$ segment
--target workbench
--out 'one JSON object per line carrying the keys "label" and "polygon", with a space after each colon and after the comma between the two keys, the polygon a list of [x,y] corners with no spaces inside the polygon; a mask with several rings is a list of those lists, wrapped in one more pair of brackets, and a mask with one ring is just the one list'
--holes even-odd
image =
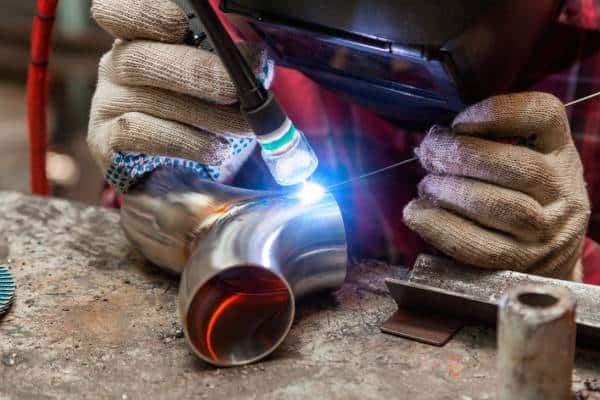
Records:
{"label": "workbench", "polygon": [[[118,212],[55,199],[46,199],[14,193],[0,193],[0,262],[9,266],[18,286],[15,304],[0,321],[0,399],[74,398],[143,399],[151,398],[304,399],[332,398],[337,399],[492,399],[495,391],[495,332],[491,328],[472,326],[463,328],[445,347],[439,348],[381,333],[379,327],[396,308],[383,283],[384,278],[401,276],[406,270],[375,261],[352,261],[345,286],[335,293],[315,296],[299,302],[296,321],[287,339],[267,360],[249,366],[227,369],[216,369],[200,361],[188,348],[183,337],[176,307],[178,279],[145,261],[128,242],[120,229]],[[592,351],[578,351],[574,380],[575,388],[595,399],[594,389],[600,391],[600,354]]]}

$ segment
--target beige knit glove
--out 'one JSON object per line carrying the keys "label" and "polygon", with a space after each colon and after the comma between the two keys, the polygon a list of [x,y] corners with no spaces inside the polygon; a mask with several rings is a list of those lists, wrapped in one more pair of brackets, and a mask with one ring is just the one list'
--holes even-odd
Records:
{"label": "beige knit glove", "polygon": [[[404,210],[404,222],[426,241],[454,259],[467,264],[484,268],[514,270],[563,279],[573,279],[580,257],[590,211],[581,162],[570,135],[570,130],[563,104],[551,94],[529,92],[493,97],[472,106],[458,115],[449,128],[434,125],[417,150],[422,164],[430,173],[419,184],[419,199],[413,200]],[[529,143],[529,147],[497,142],[497,138],[519,138],[522,144]]]}
{"label": "beige knit glove", "polygon": [[[202,177],[222,181],[232,176],[250,154],[255,145],[253,134],[239,111],[235,88],[217,55],[211,52],[182,44],[189,30],[188,21],[183,11],[171,0],[93,0],[92,14],[99,25],[117,38],[112,49],[100,60],[98,85],[92,103],[88,135],[88,144],[98,164],[106,174],[106,179],[118,189],[124,191],[141,176],[157,168],[186,168],[194,170]],[[248,45],[239,46],[266,87],[272,81],[273,65],[264,52]]]}

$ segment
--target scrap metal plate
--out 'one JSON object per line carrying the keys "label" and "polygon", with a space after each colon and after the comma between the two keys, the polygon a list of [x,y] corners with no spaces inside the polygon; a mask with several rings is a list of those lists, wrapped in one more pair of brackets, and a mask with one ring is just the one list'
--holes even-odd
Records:
{"label": "scrap metal plate", "polygon": [[400,308],[380,327],[383,332],[403,337],[421,342],[427,344],[438,346],[442,346],[449,341],[452,337],[462,326],[462,322],[455,319],[445,317],[438,314],[425,314],[421,312]]}
{"label": "scrap metal plate", "polygon": [[[491,271],[467,267],[445,258],[426,255],[421,255],[415,264],[408,281],[387,278],[386,284],[399,309],[410,312],[410,319],[401,313],[397,318],[395,313],[381,328],[385,332],[407,337],[412,337],[407,332],[415,331],[415,326],[422,324],[429,328],[417,330],[417,340],[428,343],[428,338],[450,336],[450,327],[470,323],[483,323],[495,326],[499,301],[505,292],[520,284],[538,284],[564,287],[570,290],[577,300],[577,311],[576,315],[578,344],[597,344],[600,339],[600,287],[536,276],[510,271]],[[430,319],[440,319],[436,323]]]}

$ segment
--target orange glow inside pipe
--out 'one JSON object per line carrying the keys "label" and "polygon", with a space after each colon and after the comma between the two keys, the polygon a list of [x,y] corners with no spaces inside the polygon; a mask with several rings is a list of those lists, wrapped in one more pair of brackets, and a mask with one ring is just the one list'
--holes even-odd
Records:
{"label": "orange glow inside pipe", "polygon": [[[206,338],[205,338],[207,350],[211,359],[218,362],[218,357],[214,350],[212,339],[216,324],[220,317],[230,308],[241,301],[248,301],[248,295],[243,293],[236,293],[226,298],[223,302],[218,305],[212,314],[207,325],[206,334]],[[264,297],[252,298],[257,307],[259,302],[266,303],[280,303],[288,299],[288,292],[278,291],[270,293],[270,296]]]}
{"label": "orange glow inside pipe", "polygon": [[237,302],[242,298],[242,294],[234,294],[223,301],[216,309],[210,318],[207,328],[206,335],[206,341],[207,349],[211,358],[215,361],[218,361],[218,358],[216,354],[212,345],[212,336],[216,322],[220,317],[226,310],[228,308]]}

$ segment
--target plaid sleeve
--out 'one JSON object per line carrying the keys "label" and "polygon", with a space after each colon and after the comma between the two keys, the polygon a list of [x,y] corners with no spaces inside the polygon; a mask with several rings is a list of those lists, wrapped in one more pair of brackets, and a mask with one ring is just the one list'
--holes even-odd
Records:
{"label": "plaid sleeve", "polygon": [[572,25],[585,29],[592,30],[600,30],[600,0],[565,0],[559,19],[560,22],[565,24]]}

